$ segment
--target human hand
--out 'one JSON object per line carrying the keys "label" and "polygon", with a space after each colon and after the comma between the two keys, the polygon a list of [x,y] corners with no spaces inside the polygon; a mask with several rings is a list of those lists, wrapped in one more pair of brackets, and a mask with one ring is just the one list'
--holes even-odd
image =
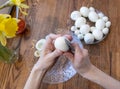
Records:
{"label": "human hand", "polygon": [[[63,54],[63,52],[57,49],[55,49],[54,44],[54,40],[62,35],[48,34],[50,35],[46,36],[46,42],[41,53],[41,55],[37,63],[36,63],[34,68],[41,69],[41,70],[45,69],[46,70],[51,66],[54,64],[56,58]],[[72,37],[68,35],[63,35],[70,40],[72,39]]]}
{"label": "human hand", "polygon": [[78,44],[73,44],[73,46],[75,49],[75,54],[70,53],[72,52],[67,52],[63,54],[66,56],[69,60],[70,58],[71,63],[72,61],[73,66],[80,75],[81,73],[81,75],[87,72],[91,69],[91,65],[92,65],[89,59],[88,52],[89,51],[83,48],[80,48]]}
{"label": "human hand", "polygon": [[53,41],[58,37],[62,35],[48,34],[50,35],[46,36],[46,42],[44,46],[43,47],[43,51],[42,49],[41,55],[39,59],[35,65],[35,68],[43,70],[47,70],[50,66],[52,66],[55,61],[55,59],[61,55],[62,55],[62,51],[59,50],[54,48]]}

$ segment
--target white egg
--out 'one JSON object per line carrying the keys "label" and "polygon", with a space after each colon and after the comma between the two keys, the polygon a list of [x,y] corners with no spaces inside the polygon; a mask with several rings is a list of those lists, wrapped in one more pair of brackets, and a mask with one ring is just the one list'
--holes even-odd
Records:
{"label": "white egg", "polygon": [[87,33],[86,35],[85,33],[84,40],[86,44],[92,44],[94,42],[94,38],[93,34],[89,33]]}
{"label": "white egg", "polygon": [[104,16],[105,15],[101,12],[102,13],[98,13],[99,18],[103,18]]}
{"label": "white egg", "polygon": [[95,29],[96,31],[96,27],[92,26],[91,28],[90,26],[90,30],[92,33]]}
{"label": "white egg", "polygon": [[74,26],[72,26],[71,29],[71,31],[76,31],[78,29]]}
{"label": "white egg", "polygon": [[102,19],[106,22],[108,21],[108,17],[106,16],[105,15]]}
{"label": "white egg", "polygon": [[89,10],[91,11],[95,11],[94,7],[90,7]]}
{"label": "white egg", "polygon": [[81,26],[82,25],[86,23],[86,19],[83,17],[78,18],[75,22],[75,26],[80,28]]}
{"label": "white egg", "polygon": [[56,39],[54,43],[55,48],[60,50],[64,52],[68,51],[69,49],[69,48],[65,41],[66,38],[64,37],[60,37],[56,38]]}
{"label": "white egg", "polygon": [[75,21],[76,19],[77,21],[77,18],[81,17],[81,15],[79,11],[73,11],[71,14],[71,19]]}
{"label": "white egg", "polygon": [[40,57],[40,50],[39,52],[38,50],[34,52],[34,56],[36,57]]}
{"label": "white egg", "polygon": [[88,8],[83,6],[83,7],[80,8],[80,12],[82,16],[87,17],[88,17],[89,11],[89,9]]}
{"label": "white egg", "polygon": [[93,34],[96,40],[102,40],[103,36],[103,34],[101,30],[95,30],[94,29]]}
{"label": "white egg", "polygon": [[41,51],[43,47],[43,46],[46,42],[46,40],[44,39],[40,39],[36,44],[35,46],[37,50]]}
{"label": "white egg", "polygon": [[85,24],[81,26],[80,31],[81,34],[85,34],[89,32],[90,30],[90,26],[87,24]]}
{"label": "white egg", "polygon": [[93,11],[89,12],[89,13],[88,17],[91,22],[96,22],[98,19],[98,14],[96,12]]}
{"label": "white egg", "polygon": [[78,31],[77,29],[74,33],[77,35],[80,33],[79,29]]}
{"label": "white egg", "polygon": [[111,26],[111,22],[109,21],[107,22],[106,23],[106,27],[110,27]]}
{"label": "white egg", "polygon": [[95,24],[96,28],[100,30],[104,28],[105,27],[105,23],[103,19],[98,19],[100,20],[97,20]]}
{"label": "white egg", "polygon": [[103,34],[107,35],[109,33],[109,29],[107,28],[105,28],[102,30]]}
{"label": "white egg", "polygon": [[84,35],[83,34],[79,34],[77,35],[78,39],[82,40],[84,37]]}

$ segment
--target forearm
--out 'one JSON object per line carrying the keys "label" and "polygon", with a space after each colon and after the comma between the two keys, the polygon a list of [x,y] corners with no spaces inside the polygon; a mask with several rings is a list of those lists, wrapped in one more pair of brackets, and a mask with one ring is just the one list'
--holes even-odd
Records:
{"label": "forearm", "polygon": [[46,71],[47,70],[42,70],[38,68],[36,68],[34,67],[31,72],[29,77],[25,85],[24,89],[38,89],[39,88],[43,77]]}
{"label": "forearm", "polygon": [[87,79],[100,85],[106,89],[120,89],[120,82],[111,77],[100,70],[99,69],[92,65],[92,66],[91,70],[84,74],[82,76]]}

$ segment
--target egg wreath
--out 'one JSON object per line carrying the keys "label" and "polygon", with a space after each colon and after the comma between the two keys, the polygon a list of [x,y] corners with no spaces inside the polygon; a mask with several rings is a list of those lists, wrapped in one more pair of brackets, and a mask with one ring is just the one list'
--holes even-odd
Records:
{"label": "egg wreath", "polygon": [[[109,33],[109,29],[111,25],[111,23],[108,18],[108,17],[103,14],[103,13],[96,10],[95,8],[91,7],[89,7],[89,8],[84,6],[80,8],[80,11],[74,11],[70,14],[72,15],[70,16],[73,21],[75,21],[74,26],[71,27],[71,31],[74,32],[74,33],[77,37],[78,38],[82,41],[83,41],[87,44],[93,44],[101,42],[107,35]],[[92,26],[91,24],[92,22]]]}

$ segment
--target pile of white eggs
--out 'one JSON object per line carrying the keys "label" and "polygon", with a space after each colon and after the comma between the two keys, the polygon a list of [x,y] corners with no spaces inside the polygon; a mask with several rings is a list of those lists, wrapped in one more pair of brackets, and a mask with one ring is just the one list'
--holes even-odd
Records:
{"label": "pile of white eggs", "polygon": [[[71,18],[74,22],[75,20],[74,26],[71,27],[71,31],[73,31],[77,36],[80,40],[84,40],[86,44],[93,44],[97,41],[99,41],[103,40],[104,37],[109,33],[109,29],[111,25],[111,23],[108,18],[108,17],[103,14],[102,12],[98,12],[92,7],[89,8],[84,6],[80,8],[80,11],[73,11],[71,14]],[[95,26],[90,26],[88,23],[88,21],[95,24],[93,25]]]}

